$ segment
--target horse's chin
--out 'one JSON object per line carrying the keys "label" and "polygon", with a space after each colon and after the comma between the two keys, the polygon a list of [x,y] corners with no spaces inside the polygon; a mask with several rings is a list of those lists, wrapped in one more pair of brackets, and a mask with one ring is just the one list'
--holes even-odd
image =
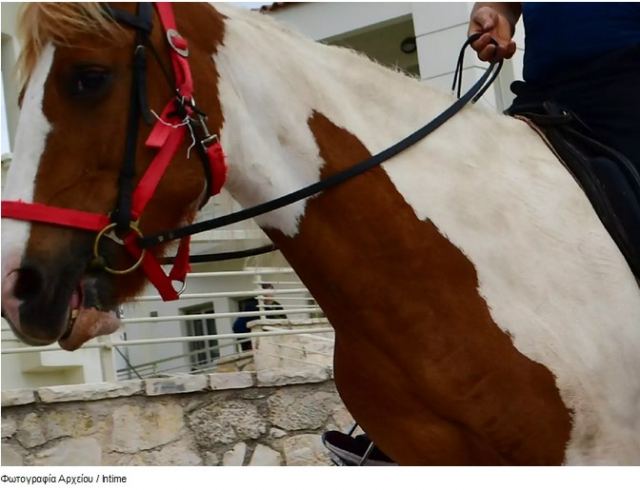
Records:
{"label": "horse's chin", "polygon": [[64,333],[58,341],[61,348],[70,351],[76,350],[89,340],[98,336],[111,334],[119,328],[120,323],[116,313],[101,307],[98,297],[96,285],[96,281],[88,278],[83,278],[78,287],[73,293],[70,299],[67,327]]}
{"label": "horse's chin", "polygon": [[102,311],[94,307],[88,308],[82,307],[70,313],[69,327],[65,333],[58,341],[61,348],[69,351],[73,351],[79,348],[86,342],[97,336],[110,334],[116,331],[120,325],[119,319],[114,311]]}

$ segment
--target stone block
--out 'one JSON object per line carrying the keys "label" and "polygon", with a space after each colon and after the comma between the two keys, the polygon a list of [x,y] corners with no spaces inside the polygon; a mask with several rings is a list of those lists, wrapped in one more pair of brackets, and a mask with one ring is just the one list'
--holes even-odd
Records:
{"label": "stone block", "polygon": [[70,385],[43,387],[37,390],[38,395],[43,402],[50,403],[78,401],[88,401],[121,397],[130,396],[143,393],[143,384],[141,380],[132,380],[115,383],[101,383]]}
{"label": "stone block", "polygon": [[92,412],[86,404],[71,407],[67,406],[49,407],[46,416],[41,417],[40,423],[46,440],[50,440],[63,437],[78,437],[91,435],[104,429],[107,424],[107,418],[106,414],[97,414]]}
{"label": "stone block", "polygon": [[145,380],[145,393],[149,396],[163,395],[196,392],[208,389],[209,383],[206,375],[180,375],[164,378],[153,378]]}
{"label": "stone block", "polygon": [[83,437],[85,438],[65,439],[35,454],[32,461],[32,465],[45,466],[93,466],[102,464],[102,449],[99,442],[95,439],[90,437]]}
{"label": "stone block", "polygon": [[234,446],[231,450],[227,451],[223,456],[223,466],[242,466],[244,461],[245,456],[247,447],[245,443],[241,442]]}
{"label": "stone block", "polygon": [[1,447],[1,456],[2,466],[24,466],[24,461],[23,456],[15,449],[8,444],[3,443]]}
{"label": "stone block", "polygon": [[334,428],[342,432],[346,432],[351,429],[355,421],[352,416],[344,406],[341,402],[339,405],[334,407],[332,411],[332,416],[333,424],[332,429]]}
{"label": "stone block", "polygon": [[10,390],[3,390],[1,393],[1,406],[4,407],[24,405],[36,402],[35,393],[32,389],[12,389]]}
{"label": "stone block", "polygon": [[213,390],[220,390],[235,389],[248,388],[254,386],[255,383],[253,374],[248,372],[236,372],[232,373],[215,373],[209,375],[209,387]]}
{"label": "stone block", "polygon": [[151,449],[168,443],[178,438],[184,426],[183,417],[183,409],[175,400],[165,403],[148,402],[144,406],[132,405],[125,405],[116,407],[113,412],[112,417],[113,428],[111,440],[111,450],[123,453],[133,453],[143,450]]}
{"label": "stone block", "polygon": [[155,450],[145,451],[134,454],[129,454],[125,455],[118,453],[112,453],[109,457],[105,458],[105,464],[121,466],[197,466],[202,465],[202,459],[196,451],[193,441],[185,433],[185,437],[175,442],[161,447]]}
{"label": "stone block", "polygon": [[331,464],[328,452],[322,444],[320,435],[314,434],[304,434],[291,437],[284,441],[284,450],[285,461],[287,466],[327,466]]}
{"label": "stone block", "polygon": [[281,438],[287,435],[287,432],[278,428],[274,428],[276,427],[270,429],[269,434],[270,437],[277,439]]}
{"label": "stone block", "polygon": [[243,400],[227,400],[210,404],[205,407],[195,410],[188,415],[188,425],[193,432],[201,450],[211,449],[220,444],[229,444],[239,440],[254,440],[266,433],[267,429],[266,423],[259,414],[257,407],[250,402]]}
{"label": "stone block", "polygon": [[209,466],[217,466],[221,463],[220,462],[218,455],[214,452],[205,452],[204,455],[204,465]]}
{"label": "stone block", "polygon": [[337,395],[330,393],[318,391],[305,387],[294,390],[282,390],[277,392],[268,399],[269,419],[273,425],[286,430],[312,430],[322,428],[332,413],[337,401]]}
{"label": "stone block", "polygon": [[282,458],[280,454],[272,449],[264,445],[258,444],[255,449],[248,466],[281,466],[282,462]]}
{"label": "stone block", "polygon": [[16,433],[16,437],[23,447],[28,448],[32,448],[44,444],[47,440],[44,432],[43,421],[36,413],[28,413],[19,424]]}
{"label": "stone block", "polygon": [[17,424],[13,418],[4,418],[3,416],[1,424],[1,438],[10,438],[16,433],[17,429]]}
{"label": "stone block", "polygon": [[290,368],[275,368],[263,370],[257,372],[257,386],[281,386],[297,384],[318,383],[330,379],[330,375],[329,368],[318,366],[295,371]]}

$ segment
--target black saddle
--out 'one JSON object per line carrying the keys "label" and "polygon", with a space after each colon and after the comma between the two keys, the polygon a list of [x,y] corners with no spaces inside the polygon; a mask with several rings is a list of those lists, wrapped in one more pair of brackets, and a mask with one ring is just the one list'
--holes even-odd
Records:
{"label": "black saddle", "polygon": [[550,101],[539,103],[530,103],[514,105],[507,110],[506,114],[516,117],[520,116],[533,123],[544,136],[563,163],[582,188],[602,222],[625,257],[636,279],[640,284],[640,174],[632,162],[622,153],[601,143],[585,123],[575,114]]}

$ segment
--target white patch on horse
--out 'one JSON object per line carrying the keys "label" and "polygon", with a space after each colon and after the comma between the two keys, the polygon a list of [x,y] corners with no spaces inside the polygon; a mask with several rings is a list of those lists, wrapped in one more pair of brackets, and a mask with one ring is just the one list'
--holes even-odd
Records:
{"label": "white patch on horse", "polygon": [[[566,453],[567,464],[638,464],[640,453],[640,289],[624,259],[577,184],[536,135],[523,122],[469,107],[419,144],[382,165],[395,186],[420,220],[429,219],[476,266],[480,291],[497,325],[512,335],[516,347],[529,358],[546,366],[555,376],[565,405],[573,411],[573,429]],[[317,180],[323,161],[306,121],[315,109],[359,138],[373,155],[413,132],[451,104],[453,99],[403,75],[382,68],[347,50],[319,45],[290,32],[261,15],[219,7],[227,17],[224,44],[215,59],[221,77],[219,87],[225,122],[221,139],[229,157],[229,190],[244,207],[283,195]],[[293,237],[304,214],[304,201],[257,219],[259,225],[273,227]]]}
{"label": "white patch on horse", "polygon": [[[296,78],[288,79],[277,68],[286,69],[286,64],[273,58],[277,51],[253,43],[263,43],[263,32],[253,24],[245,24],[241,19],[242,13],[223,5],[216,5],[217,10],[234,17],[241,15],[237,22],[226,20],[224,43],[214,58],[220,77],[218,85],[219,95],[224,117],[224,126],[221,132],[221,142],[227,156],[229,171],[225,186],[243,207],[253,206],[299,189],[318,180],[323,163],[312,133],[306,122],[312,114],[313,104],[296,89],[302,82]],[[255,219],[259,226],[279,230],[290,237],[297,233],[299,220],[304,213],[306,200],[302,200]],[[274,89],[274,97],[262,98],[265,85]],[[276,57],[283,58],[283,51]]]}
{"label": "white patch on horse", "polygon": [[[35,182],[37,172],[51,126],[43,112],[43,103],[45,86],[53,61],[55,50],[53,44],[48,44],[43,50],[29,81],[23,100],[19,118],[12,161],[3,190],[3,200],[20,200],[26,202],[33,202]],[[3,279],[10,271],[6,268],[12,268],[18,265],[29,237],[31,227],[30,222],[10,219],[2,219],[2,244],[3,254],[2,275]],[[10,263],[5,264],[5,260]]]}

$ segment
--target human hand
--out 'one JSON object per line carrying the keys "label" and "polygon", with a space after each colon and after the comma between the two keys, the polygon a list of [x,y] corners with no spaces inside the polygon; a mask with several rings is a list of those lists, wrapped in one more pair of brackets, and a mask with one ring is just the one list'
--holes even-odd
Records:
{"label": "human hand", "polygon": [[[470,45],[478,54],[479,59],[486,61],[498,61],[511,58],[514,54],[516,49],[516,45],[512,38],[514,28],[512,24],[504,15],[493,8],[488,6],[483,6],[474,11],[471,18],[468,31],[468,35],[481,34],[479,38]],[[493,39],[497,44],[492,44]]]}

